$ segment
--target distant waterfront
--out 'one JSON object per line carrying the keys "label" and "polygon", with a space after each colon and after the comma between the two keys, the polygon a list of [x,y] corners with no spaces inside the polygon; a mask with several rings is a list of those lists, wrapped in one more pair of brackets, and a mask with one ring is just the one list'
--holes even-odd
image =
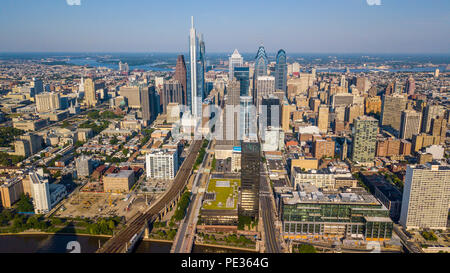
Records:
{"label": "distant waterfront", "polygon": [[[81,249],[81,253],[93,253],[98,249],[99,241],[102,246],[108,239],[107,237],[74,235],[65,235],[61,234],[55,235],[47,234],[40,234],[38,235],[0,235],[0,253],[67,253],[71,251],[67,249],[67,244],[72,241],[76,241],[80,243]],[[135,253],[170,253],[171,243],[146,241],[142,241],[136,245]],[[246,251],[240,251],[222,248],[218,247],[194,246],[193,253],[243,253]]]}

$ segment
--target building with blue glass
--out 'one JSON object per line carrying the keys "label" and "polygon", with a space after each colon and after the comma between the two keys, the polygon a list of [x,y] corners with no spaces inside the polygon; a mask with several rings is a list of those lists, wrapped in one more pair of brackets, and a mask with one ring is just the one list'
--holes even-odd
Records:
{"label": "building with blue glass", "polygon": [[234,76],[240,83],[240,96],[249,96],[249,87],[250,83],[249,76],[249,67],[234,67]]}
{"label": "building with blue glass", "polygon": [[287,92],[287,71],[286,52],[282,49],[280,49],[277,54],[276,58],[275,73],[275,89],[277,90],[281,90],[285,92]]}

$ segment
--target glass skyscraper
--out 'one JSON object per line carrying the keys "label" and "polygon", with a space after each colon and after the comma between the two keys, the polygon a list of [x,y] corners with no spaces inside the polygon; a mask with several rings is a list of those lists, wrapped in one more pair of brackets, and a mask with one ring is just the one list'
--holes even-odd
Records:
{"label": "glass skyscraper", "polygon": [[263,46],[260,46],[258,49],[257,54],[255,58],[255,63],[253,79],[253,97],[255,101],[256,96],[256,92],[257,86],[256,87],[257,79],[260,76],[265,76],[267,75],[267,71],[268,61],[267,55]]}
{"label": "glass skyscraper", "polygon": [[241,188],[239,212],[240,215],[249,216],[253,218],[253,219],[258,218],[259,206],[259,197],[260,175],[261,156],[260,151],[260,145],[258,141],[242,141],[241,164]]}
{"label": "glass skyscraper", "polygon": [[190,31],[189,44],[190,49],[189,53],[190,57],[189,59],[190,61],[187,84],[188,83],[187,101],[188,105],[194,118],[201,118],[202,114],[202,101],[205,97],[205,82],[204,78],[205,68],[205,44],[203,40],[203,36],[198,34],[197,33],[194,27],[194,20],[192,16],[191,21],[191,27]]}
{"label": "glass skyscraper", "polygon": [[275,89],[277,90],[281,90],[285,92],[287,92],[287,71],[286,52],[282,49],[280,49],[277,54],[276,58],[275,75]]}
{"label": "glass skyscraper", "polygon": [[250,86],[249,77],[249,67],[234,67],[234,76],[240,83],[240,96],[249,96],[249,84]]}

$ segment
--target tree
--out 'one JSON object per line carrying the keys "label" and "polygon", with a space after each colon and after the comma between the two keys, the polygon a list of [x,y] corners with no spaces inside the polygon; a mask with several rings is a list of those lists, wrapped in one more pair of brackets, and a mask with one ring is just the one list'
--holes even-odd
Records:
{"label": "tree", "polygon": [[17,206],[17,210],[20,212],[30,212],[34,211],[34,207],[30,197],[28,195],[24,194],[22,194],[21,198],[18,203]]}
{"label": "tree", "polygon": [[297,246],[298,252],[299,253],[316,253],[316,248],[315,250],[314,246],[306,244],[301,244]]}

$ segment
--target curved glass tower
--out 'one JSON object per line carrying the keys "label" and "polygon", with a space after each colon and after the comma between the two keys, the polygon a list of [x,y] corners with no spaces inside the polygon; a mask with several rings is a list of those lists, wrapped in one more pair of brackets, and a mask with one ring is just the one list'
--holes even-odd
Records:
{"label": "curved glass tower", "polygon": [[280,49],[277,54],[276,58],[275,75],[275,89],[277,90],[281,90],[285,92],[287,91],[287,71],[286,52],[282,49]]}

